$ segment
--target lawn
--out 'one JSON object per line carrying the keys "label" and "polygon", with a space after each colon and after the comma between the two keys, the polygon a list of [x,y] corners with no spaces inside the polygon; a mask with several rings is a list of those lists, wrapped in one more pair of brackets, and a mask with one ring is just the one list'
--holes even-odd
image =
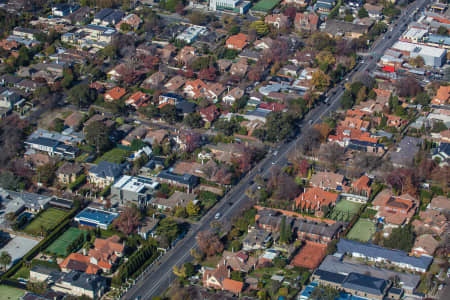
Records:
{"label": "lawn", "polygon": [[71,227],[66,231],[47,248],[46,251],[50,253],[55,254],[58,256],[66,256],[69,254],[66,250],[68,245],[69,245],[82,233],[86,234],[86,231],[73,227]]}
{"label": "lawn", "polygon": [[259,0],[252,8],[252,10],[258,11],[267,12],[275,7],[281,1],[279,0]]}
{"label": "lawn", "polygon": [[64,218],[69,213],[66,211],[54,208],[48,208],[43,212],[33,219],[29,225],[27,225],[23,231],[31,235],[35,235],[36,236],[41,234],[41,232],[47,232],[55,227],[62,222]]}
{"label": "lawn", "polygon": [[331,219],[339,221],[350,221],[354,214],[356,214],[359,210],[361,206],[361,204],[357,203],[347,200],[343,199],[345,200],[340,200],[333,209],[333,210],[330,216]]}
{"label": "lawn", "polygon": [[374,223],[367,219],[359,219],[350,231],[347,236],[347,238],[360,241],[363,242],[368,242],[372,237],[376,230],[376,227]]}
{"label": "lawn", "polygon": [[12,299],[16,300],[19,299],[25,295],[25,291],[20,289],[15,288],[4,285],[0,285],[0,297],[5,300],[8,299]]}
{"label": "lawn", "polygon": [[105,153],[94,162],[97,164],[101,161],[108,161],[110,162],[119,164],[125,161],[127,157],[131,154],[131,151],[123,149],[117,148],[115,148]]}

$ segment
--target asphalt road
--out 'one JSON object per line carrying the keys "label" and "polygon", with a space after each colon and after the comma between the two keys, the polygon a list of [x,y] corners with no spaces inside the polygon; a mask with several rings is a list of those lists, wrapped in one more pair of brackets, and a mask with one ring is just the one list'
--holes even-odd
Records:
{"label": "asphalt road", "polygon": [[[391,47],[405,29],[404,25],[409,23],[413,18],[412,14],[415,9],[422,7],[431,0],[418,0],[412,4],[408,8],[392,27],[393,31],[388,31],[385,35],[375,42],[370,51],[374,54],[372,59],[367,58],[356,67],[341,83],[336,90],[334,95],[329,96],[328,105],[322,103],[309,112],[305,117],[301,125],[302,131],[293,142],[283,144],[274,149],[278,155],[269,154],[242,179],[239,184],[232,189],[218,204],[205,215],[199,223],[192,226],[185,238],[178,242],[175,247],[170,250],[166,254],[153,269],[134,285],[121,299],[132,299],[138,298],[148,300],[163,293],[175,277],[172,272],[173,265],[179,266],[192,259],[189,251],[196,248],[195,236],[200,232],[211,228],[211,222],[215,221],[229,223],[233,216],[238,215],[249,199],[244,192],[250,187],[254,177],[258,174],[264,177],[270,174],[271,168],[275,166],[281,167],[287,164],[289,154],[303,138],[305,133],[310,126],[321,121],[321,118],[338,109],[340,104],[339,100],[344,91],[344,86],[345,82],[350,81],[355,73],[373,70],[378,59],[387,48]],[[216,221],[214,215],[219,212],[221,217]]]}

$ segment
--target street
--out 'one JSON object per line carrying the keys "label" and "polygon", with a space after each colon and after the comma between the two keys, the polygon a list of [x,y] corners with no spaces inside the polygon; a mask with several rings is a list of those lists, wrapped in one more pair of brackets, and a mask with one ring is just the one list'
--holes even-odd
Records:
{"label": "street", "polygon": [[[121,299],[135,299],[140,296],[143,299],[150,299],[161,294],[168,288],[171,281],[175,279],[175,275],[172,274],[172,269],[175,265],[179,266],[192,259],[189,251],[196,248],[196,242],[195,237],[201,231],[210,229],[211,222],[216,221],[230,221],[232,217],[238,215],[242,210],[248,200],[245,192],[251,185],[256,175],[260,175],[266,178],[273,166],[283,167],[288,162],[288,155],[303,138],[309,127],[321,121],[321,118],[338,109],[340,104],[340,98],[344,92],[344,85],[346,81],[351,82],[352,78],[356,73],[374,69],[378,59],[384,52],[387,48],[391,47],[405,29],[404,26],[410,22],[413,17],[412,12],[417,8],[423,7],[430,0],[417,0],[408,7],[403,15],[393,25],[393,30],[384,35],[387,37],[380,36],[369,51],[375,54],[372,59],[359,63],[356,67],[354,71],[347,75],[344,79],[338,86],[335,93],[329,97],[328,101],[329,105],[322,103],[318,105],[306,115],[301,124],[301,132],[296,139],[288,143],[284,143],[275,150],[278,151],[277,155],[270,154],[258,164],[212,209],[206,214],[198,224],[192,226],[190,230],[183,240],[182,240],[161,259],[159,264],[155,265],[153,270],[147,274],[130,289]],[[221,215],[220,220],[215,220],[214,216],[218,211]]]}

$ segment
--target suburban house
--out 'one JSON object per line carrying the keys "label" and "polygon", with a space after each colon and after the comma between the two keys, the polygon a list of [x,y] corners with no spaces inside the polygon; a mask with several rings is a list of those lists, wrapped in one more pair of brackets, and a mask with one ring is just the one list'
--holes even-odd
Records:
{"label": "suburban house", "polygon": [[313,187],[319,187],[324,190],[343,191],[345,185],[344,181],[344,177],[343,175],[331,172],[318,172],[313,175],[312,176],[309,182],[309,184]]}
{"label": "suburban house", "polygon": [[229,37],[226,41],[226,48],[234,50],[238,50],[240,51],[244,49],[247,46],[248,42],[248,37],[246,34],[240,33]]}
{"label": "suburban house", "polygon": [[193,189],[198,183],[199,182],[198,177],[188,174],[179,175],[166,170],[162,170],[157,176],[157,180],[162,183],[167,183],[170,185],[178,186],[179,187],[186,188],[188,193],[192,193]]}
{"label": "suburban house", "polygon": [[130,96],[125,102],[125,104],[130,105],[131,105],[136,108],[147,105],[147,102],[150,100],[151,96],[147,94],[140,91],[137,91],[137,92]]}
{"label": "suburban house", "polygon": [[310,32],[316,31],[318,28],[319,20],[319,16],[313,13],[297,13],[295,17],[294,23],[295,29],[300,31],[302,30]]}
{"label": "suburban house", "polygon": [[441,211],[428,208],[424,211],[420,211],[419,214],[420,219],[416,219],[411,222],[413,226],[416,233],[420,234],[425,232],[429,232],[439,236],[443,235],[448,229],[449,223],[447,218]]}
{"label": "suburban house", "polygon": [[344,239],[341,239],[337,244],[337,251],[335,256],[343,256],[346,254],[353,256],[351,257],[367,259],[371,261],[390,264],[400,268],[422,273],[426,272],[433,260],[433,258],[428,256],[419,256],[421,257],[409,256],[405,251],[387,249],[370,243],[361,243],[356,241]]}
{"label": "suburban house", "polygon": [[222,254],[222,262],[219,263],[225,265],[229,268],[234,271],[244,272],[247,273],[256,267],[257,262],[257,258],[253,256],[250,256],[246,253],[242,251],[237,252],[225,251]]}
{"label": "suburban house", "polygon": [[286,16],[282,14],[274,14],[270,15],[267,15],[264,20],[266,24],[270,25],[278,29],[282,28],[286,28],[289,24],[289,18]]}
{"label": "suburban house", "polygon": [[230,279],[231,274],[230,273],[230,269],[226,266],[222,264],[219,264],[216,269],[212,269],[208,268],[203,270],[203,286],[207,288],[211,288],[230,292],[236,295],[240,295],[243,289],[244,283]]}
{"label": "suburban house", "polygon": [[194,204],[198,203],[197,197],[195,194],[191,193],[185,193],[180,191],[176,191],[168,198],[156,198],[152,200],[151,204],[155,207],[161,210],[173,210],[177,208],[178,207],[186,207],[188,203],[192,201]]}
{"label": "suburban house", "polygon": [[154,217],[148,217],[143,221],[141,223],[138,228],[137,232],[142,238],[147,240],[148,238],[153,237],[154,237],[154,231],[156,228],[158,224],[160,219],[153,216]]}
{"label": "suburban house", "polygon": [[295,206],[303,211],[322,211],[323,206],[330,207],[335,206],[339,198],[338,194],[326,191],[318,187],[312,187],[310,188],[306,188],[304,192],[299,195],[295,200]]}
{"label": "suburban house", "polygon": [[450,103],[450,86],[440,86],[438,90],[437,91],[436,96],[433,98],[431,103],[435,105],[445,105]]}
{"label": "suburban house", "polygon": [[399,196],[393,196],[391,191],[386,189],[379,193],[375,198],[373,202],[373,208],[378,211],[377,215],[380,219],[381,217],[385,223],[397,226],[402,225],[410,221],[414,215],[418,207],[419,200],[414,197],[408,194],[404,194]]}
{"label": "suburban house", "polygon": [[243,250],[248,251],[259,250],[266,249],[272,239],[271,233],[264,230],[258,229],[254,227],[250,227],[252,228],[249,228],[246,236],[242,242],[243,244]]}
{"label": "suburban house", "polygon": [[63,143],[58,140],[52,138],[42,137],[44,136],[34,137],[30,136],[25,142],[26,146],[31,150],[35,150],[44,152],[51,156],[59,156],[65,158],[74,159],[78,153],[78,149],[70,145]]}
{"label": "suburban house", "polygon": [[353,39],[360,37],[368,32],[369,26],[365,25],[361,25],[343,21],[332,19],[328,19],[326,22],[324,32],[328,33],[331,37],[345,37]]}
{"label": "suburban house", "polygon": [[200,109],[199,113],[205,123],[210,126],[214,120],[215,121],[220,115],[220,113],[216,105],[211,105],[205,108],[201,109]]}
{"label": "suburban house", "polygon": [[437,159],[439,162],[439,166],[444,167],[444,166],[448,166],[450,163],[450,143],[441,143],[438,147],[434,149],[432,155],[432,159],[436,161]]}
{"label": "suburban house", "polygon": [[69,184],[75,181],[78,176],[82,173],[83,169],[83,168],[80,164],[76,163],[65,162],[64,164],[60,166],[56,172],[57,177],[59,182],[63,184]]}
{"label": "suburban house", "polygon": [[244,96],[245,93],[246,92],[238,87],[235,87],[225,95],[222,99],[222,101],[230,105],[231,105],[236,101],[240,99]]}
{"label": "suburban house", "polygon": [[124,175],[111,186],[111,191],[112,199],[115,203],[117,201],[121,205],[125,205],[129,202],[136,204],[139,206],[146,206],[150,200],[152,195],[154,191],[159,185],[159,183],[149,178],[141,177],[135,177]]}
{"label": "suburban house", "polygon": [[442,196],[436,196],[431,200],[430,207],[431,209],[440,211],[444,212],[447,211],[445,210],[450,211],[450,200],[448,197]]}
{"label": "suburban house", "polygon": [[142,19],[138,16],[135,14],[130,14],[126,16],[120,21],[120,22],[116,24],[116,28],[117,30],[121,30],[121,26],[122,24],[126,24],[130,26],[133,29],[137,30],[142,22]]}
{"label": "suburban house", "polygon": [[106,101],[112,101],[121,99],[126,94],[126,90],[123,88],[119,87],[115,87],[105,93],[104,97]]}
{"label": "suburban house", "polygon": [[416,256],[420,256],[425,255],[431,257],[432,257],[439,244],[439,242],[430,234],[424,234],[417,237],[411,251],[411,254]]}
{"label": "suburban house", "polygon": [[[372,190],[370,186],[371,181],[369,177],[365,175],[364,175],[352,182],[351,186],[350,193],[354,194],[359,195],[366,198],[366,202],[369,197],[370,197]],[[349,199],[353,201],[359,201],[356,199]]]}
{"label": "suburban house", "polygon": [[72,5],[63,3],[61,4],[56,4],[53,6],[52,7],[52,15],[58,17],[63,17],[73,13],[81,7],[78,5]]}
{"label": "suburban house", "polygon": [[340,222],[335,222],[331,224],[323,222],[317,221],[307,220],[309,219],[295,218],[292,228],[297,234],[297,238],[300,240],[308,241],[323,244],[327,244],[333,240],[339,237],[340,233],[343,228],[343,224]]}
{"label": "suburban house", "polygon": [[96,165],[90,168],[88,174],[88,181],[95,186],[102,189],[111,184],[121,175],[123,170],[123,166],[118,164],[105,161],[101,161]]}
{"label": "suburban house", "polygon": [[334,273],[321,270],[316,270],[312,276],[312,280],[320,285],[329,286],[343,291],[354,296],[380,300],[387,298],[390,299],[400,299],[403,293],[404,292],[400,289],[392,287],[392,282],[388,280],[357,273],[351,273],[347,275],[343,275],[338,273]]}
{"label": "suburban house", "polygon": [[[46,282],[51,290],[58,293],[68,294],[79,297],[87,296],[92,299],[100,299],[107,290],[107,282],[104,277],[77,271],[63,272],[56,271],[55,269],[43,267],[38,265],[32,267],[30,271],[30,281],[35,282]],[[31,298],[34,299],[42,299],[40,298]]]}
{"label": "suburban house", "polygon": [[165,80],[166,76],[164,73],[160,72],[156,72],[154,73],[146,79],[145,79],[141,85],[142,88],[150,89],[159,87],[163,82]]}

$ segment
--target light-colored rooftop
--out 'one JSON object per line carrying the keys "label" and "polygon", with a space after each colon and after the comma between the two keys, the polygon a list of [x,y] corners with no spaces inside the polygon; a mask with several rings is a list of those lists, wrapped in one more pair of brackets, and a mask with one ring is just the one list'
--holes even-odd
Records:
{"label": "light-colored rooftop", "polygon": [[139,193],[143,191],[144,189],[148,188],[155,189],[158,187],[159,183],[148,178],[140,177],[134,177],[126,175],[123,175],[114,185],[115,188],[130,192]]}

